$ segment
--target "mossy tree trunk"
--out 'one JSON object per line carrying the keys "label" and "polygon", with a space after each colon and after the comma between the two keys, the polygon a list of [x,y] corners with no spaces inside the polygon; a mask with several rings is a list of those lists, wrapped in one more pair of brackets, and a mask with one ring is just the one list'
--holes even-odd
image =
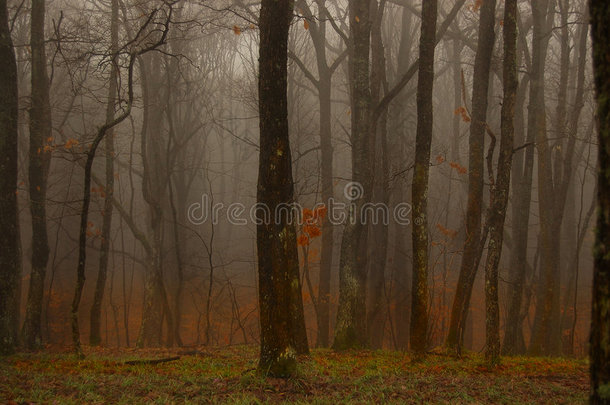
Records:
{"label": "mossy tree trunk", "polygon": [[366,261],[367,251],[366,244],[368,231],[361,217],[362,206],[370,199],[371,183],[370,151],[374,150],[374,144],[370,129],[371,108],[370,73],[369,63],[371,36],[371,0],[350,0],[349,5],[350,35],[349,64],[351,108],[351,133],[352,181],[356,183],[342,237],[340,257],[339,292],[339,303],[333,348],[339,350],[368,346],[366,327],[366,290],[367,274]]}
{"label": "mossy tree trunk", "polygon": [[425,352],[427,348],[428,316],[428,232],[427,209],[430,156],[433,127],[433,90],[435,45],[437,10],[437,0],[423,1],[422,8],[422,19],[419,49],[419,66],[417,90],[417,119],[415,161],[412,190],[413,214],[413,228],[412,232],[413,254],[412,299],[410,334],[410,349],[416,352]]}

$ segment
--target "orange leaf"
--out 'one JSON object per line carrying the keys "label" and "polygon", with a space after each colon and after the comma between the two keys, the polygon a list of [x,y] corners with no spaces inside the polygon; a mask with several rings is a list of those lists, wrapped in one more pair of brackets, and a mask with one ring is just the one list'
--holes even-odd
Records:
{"label": "orange leaf", "polygon": [[300,235],[297,239],[297,244],[300,246],[307,246],[309,243],[309,238],[305,235]]}
{"label": "orange leaf", "polygon": [[309,23],[305,18],[304,23],[304,28],[305,30],[309,30]]}
{"label": "orange leaf", "polygon": [[239,35],[241,34],[241,30],[239,26],[235,25],[233,27],[233,31],[235,35]]}

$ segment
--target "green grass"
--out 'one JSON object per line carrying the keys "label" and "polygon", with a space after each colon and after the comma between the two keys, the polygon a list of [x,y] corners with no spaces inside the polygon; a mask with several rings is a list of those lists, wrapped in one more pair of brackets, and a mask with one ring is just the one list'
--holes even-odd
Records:
{"label": "green grass", "polygon": [[117,403],[121,404],[142,403],[175,404],[220,403],[248,404],[257,403],[303,403],[326,404],[359,403],[567,403],[585,403],[588,395],[588,366],[585,360],[550,358],[506,357],[496,369],[487,368],[481,356],[472,353],[461,359],[439,353],[415,361],[406,353],[387,351],[365,351],[338,353],[328,350],[314,350],[312,355],[300,359],[297,375],[289,379],[264,378],[256,372],[257,347],[232,347],[214,350],[204,349],[194,355],[185,355],[176,361],[151,365],[125,365],[126,360],[166,357],[177,353],[166,350],[118,350],[85,348],[86,359],[79,359],[70,353],[45,353],[21,354],[0,358],[0,403]]}

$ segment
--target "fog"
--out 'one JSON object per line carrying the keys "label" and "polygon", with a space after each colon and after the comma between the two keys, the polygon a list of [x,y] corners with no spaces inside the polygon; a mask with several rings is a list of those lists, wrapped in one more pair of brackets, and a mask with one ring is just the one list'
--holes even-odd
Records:
{"label": "fog", "polygon": [[[122,0],[94,1],[58,0],[46,2],[44,33],[50,127],[37,150],[30,147],[34,93],[30,2],[8,1],[9,23],[16,56],[19,103],[18,215],[22,256],[18,307],[20,329],[33,334],[35,343],[53,346],[73,345],[73,319],[77,320],[81,343],[111,347],[218,346],[260,343],[258,257],[275,253],[257,250],[259,158],[260,149],[258,89],[259,51],[259,2]],[[300,285],[309,346],[331,346],[337,327],[342,246],[350,210],[361,192],[371,206],[363,221],[365,239],[355,248],[364,265],[363,305],[367,347],[408,350],[413,300],[413,226],[423,223],[412,204],[418,118],[417,93],[422,6],[420,1],[397,0],[372,2],[368,88],[375,135],[361,144],[354,132],[354,81],[359,78],[350,61],[354,51],[347,0],[296,0],[288,43],[288,119],[295,209]],[[515,354],[537,349],[536,333],[545,343],[538,353],[586,356],[590,319],[594,199],[596,175],[595,104],[585,2],[580,0],[550,1],[539,22],[532,14],[532,2],[518,1],[516,68],[518,80],[514,109],[514,136],[510,185],[498,273],[500,333],[503,349]],[[467,310],[461,329],[464,349],[482,351],[485,345],[485,268],[489,245],[484,240],[473,267],[463,263],[468,243],[485,235],[493,178],[503,170],[499,165],[503,95],[503,54],[502,41],[504,1],[496,7],[480,164],[482,165],[478,233],[468,230],[473,118],[480,110],[475,75],[481,1],[466,1],[453,15],[454,1],[438,1],[436,32],[445,29],[434,50],[433,113],[425,226],[427,237],[427,349],[445,345],[451,332],[452,311]],[[96,146],[91,172],[90,201],[86,223],[84,281],[76,318],[72,313],[78,272],[86,161]],[[45,230],[33,229],[32,190],[42,186]],[[49,161],[44,182],[32,184],[32,152]],[[471,298],[461,307],[455,298],[459,282],[468,297],[468,281],[458,281],[465,266],[473,273]],[[547,42],[534,37],[535,24]],[[49,253],[38,272],[32,264],[43,259]]]}

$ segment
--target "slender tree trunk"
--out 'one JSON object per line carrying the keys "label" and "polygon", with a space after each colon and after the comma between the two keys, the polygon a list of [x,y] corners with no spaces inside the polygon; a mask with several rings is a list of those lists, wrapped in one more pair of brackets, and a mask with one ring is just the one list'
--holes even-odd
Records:
{"label": "slender tree trunk", "polygon": [[[567,130],[568,139],[569,139],[567,148],[574,149],[575,141],[577,137],[579,121],[583,105],[587,54],[587,44],[589,33],[589,28],[586,22],[589,15],[587,7],[583,15],[582,27],[579,29],[578,44],[578,57],[576,79],[576,91],[574,97],[574,106],[571,112]],[[562,338],[566,330],[570,330],[576,315],[575,311],[570,312],[568,302],[577,294],[575,290],[576,286],[574,282],[577,277],[576,274],[579,268],[577,256],[579,255],[580,248],[577,247],[576,252],[571,256],[567,266],[568,273],[567,277],[569,281],[566,290],[564,314],[570,314],[568,317],[564,315],[562,325]],[[575,155],[577,159],[580,154],[566,149],[569,157],[566,160],[567,166],[564,171],[565,181],[570,183],[565,184],[566,199],[571,198],[575,207],[575,189],[576,184],[573,177],[567,171],[571,164],[569,160]],[[572,218],[572,224],[574,227],[572,233],[576,245],[580,244],[578,234],[581,230],[575,225],[576,219]],[[569,338],[564,347],[568,354],[573,352],[573,339]],[[566,193],[571,193],[572,195],[568,197]]]}
{"label": "slender tree trunk", "polygon": [[[532,97],[539,88],[532,83],[538,78],[530,80],[530,75],[525,75],[518,90],[515,119],[515,143],[517,147],[529,144],[524,150],[516,152],[514,156],[512,182],[513,189],[512,208],[512,243],[510,262],[510,282],[506,328],[502,351],[506,354],[524,354],[526,350],[525,340],[523,334],[523,311],[527,310],[522,305],[524,289],[527,274],[532,271],[532,266],[528,265],[527,256],[529,226],[534,159],[534,133],[532,125],[535,121],[533,113],[528,114],[527,140],[524,135],[525,127],[523,111],[528,85],[530,89],[529,107],[531,112],[535,107]],[[521,33],[520,42],[524,55],[528,53],[525,42],[525,35]],[[535,67],[533,63],[530,68],[531,73]]]}
{"label": "slender tree trunk", "polygon": [[[333,196],[333,162],[332,129],[331,121],[332,113],[331,95],[332,91],[332,77],[337,66],[335,66],[341,56],[329,67],[326,49],[327,45],[326,34],[327,23],[326,6],[326,0],[316,0],[318,11],[317,19],[314,19],[309,7],[305,1],[301,0],[297,3],[297,7],[307,11],[311,18],[309,31],[316,54],[316,60],[318,71],[318,80],[315,84],[318,90],[320,143],[321,154],[320,165],[322,190],[321,191],[322,203],[329,204]],[[330,316],[331,276],[334,246],[334,228],[326,215],[322,223],[322,228],[320,262],[317,308],[316,314],[318,327],[316,345],[320,347],[328,347],[330,342]]]}
{"label": "slender tree trunk", "polygon": [[260,35],[259,80],[260,149],[257,202],[267,208],[272,220],[260,222],[257,226],[257,241],[259,276],[259,293],[261,344],[259,370],[274,376],[286,377],[294,373],[296,365],[296,335],[295,320],[298,315],[295,311],[294,296],[301,293],[295,224],[288,223],[288,217],[274,218],[277,205],[293,203],[292,159],[290,150],[287,109],[287,50],[289,29],[292,18],[293,1],[279,2],[272,0],[262,0],[259,23]]}
{"label": "slender tree trunk", "polygon": [[517,0],[506,0],[504,5],[503,44],[504,49],[503,66],[503,82],[504,90],[501,114],[501,137],[496,180],[492,187],[492,192],[489,213],[489,231],[490,235],[485,270],[486,314],[486,358],[492,364],[498,363],[500,354],[500,335],[499,324],[500,320],[498,296],[498,268],[502,251],[505,218],[508,201],[513,150],[515,104],[518,82],[516,64],[516,41],[517,31],[516,27],[517,5]]}
{"label": "slender tree trunk", "polygon": [[352,179],[354,183],[352,199],[342,237],[340,257],[339,301],[333,346],[334,350],[341,350],[367,346],[366,319],[366,255],[367,228],[361,216],[363,204],[370,199],[371,183],[370,152],[373,148],[370,126],[371,97],[369,79],[369,64],[371,27],[370,0],[351,0],[349,4],[350,33],[351,37],[349,64],[351,103]]}
{"label": "slender tree trunk", "polygon": [[32,264],[25,319],[22,333],[24,346],[28,349],[35,349],[41,346],[41,319],[44,284],[49,252],[46,218],[46,202],[47,180],[51,156],[49,145],[52,143],[51,120],[51,111],[49,97],[49,82],[47,74],[47,64],[45,46],[45,0],[32,0],[31,19],[31,49],[32,53],[31,74],[30,142],[29,155],[29,176],[30,210],[32,221]]}
{"label": "slender tree trunk", "polygon": [[[382,218],[378,218],[370,226],[371,237],[370,242],[371,248],[369,264],[369,305],[367,305],[367,328],[370,347],[378,350],[383,345],[384,327],[387,316],[386,312],[385,277],[389,223]],[[387,141],[388,108],[386,107],[378,122],[370,128],[377,132],[370,135],[375,138],[375,148],[374,169],[372,175],[375,179],[372,192],[375,199],[375,204],[382,203],[385,207],[389,207],[389,161]],[[385,51],[382,38],[382,22],[385,9],[385,0],[382,0],[379,6],[373,5],[374,11],[371,38],[372,46],[371,97],[374,104],[379,102],[383,90],[388,88],[386,69]]]}
{"label": "slender tree trunk", "polygon": [[[327,216],[324,217],[322,225],[321,248],[318,299],[318,326],[317,347],[328,347],[330,343],[330,307],[332,263],[334,247],[334,229]],[[322,199],[324,204],[328,204],[333,197],[333,150],[331,140],[332,135],[331,124],[331,79],[330,75],[321,74],[319,91],[320,119],[321,168],[322,186]]]}
{"label": "slender tree trunk", "polygon": [[18,318],[19,312],[14,310],[19,307],[17,289],[20,285],[19,281],[21,277],[21,252],[18,213],[17,190],[18,162],[18,94],[16,61],[8,21],[7,0],[0,0],[0,63],[0,126],[0,197],[0,355],[12,353],[16,345]]}
{"label": "slender tree trunk", "polygon": [[495,35],[494,29],[495,23],[495,0],[487,0],[482,3],[480,10],[480,19],[477,48],[473,75],[472,114],[470,127],[468,181],[468,199],[466,219],[466,238],[458,282],[452,308],[450,325],[447,341],[448,346],[459,350],[463,343],[463,337],[470,304],[470,300],[481,254],[481,222],[484,182],[484,140],[486,129],[490,71]]}
{"label": "slender tree trunk", "polygon": [[548,8],[548,0],[532,3],[532,9],[534,28],[532,44],[533,50],[533,71],[532,86],[538,88],[530,90],[530,97],[536,96],[536,106],[530,113],[535,121],[533,128],[535,135],[538,163],[538,191],[540,222],[540,279],[538,287],[536,312],[529,352],[534,355],[559,353],[560,345],[559,336],[553,337],[551,333],[553,312],[559,293],[556,283],[556,272],[559,268],[558,253],[552,248],[557,245],[558,230],[555,228],[553,219],[555,207],[554,202],[554,191],[551,154],[551,146],[547,138],[546,114],[544,92],[544,71],[546,51],[548,46],[548,33],[545,28],[546,13]]}
{"label": "slender tree trunk", "polygon": [[[107,276],[108,259],[110,246],[113,209],[112,201],[114,194],[114,146],[113,133],[108,133],[105,138],[106,169],[105,174],[106,179],[101,241],[99,264],[97,279],[95,289],[93,302],[90,313],[90,332],[89,341],[92,346],[101,344],[101,328],[100,324],[101,310],[104,294]],[[109,80],[109,85],[106,115],[106,122],[109,123],[113,121],[115,112],[115,102],[117,90],[117,58],[115,57],[112,62],[111,72]],[[114,55],[118,50],[118,0],[112,0],[111,7],[111,51]]]}
{"label": "slender tree trunk", "polygon": [[410,331],[410,349],[416,352],[423,352],[427,351],[428,313],[428,225],[427,210],[429,171],[431,145],[433,129],[433,98],[434,64],[436,37],[437,0],[432,0],[422,3],[422,19],[419,49],[419,65],[417,91],[417,122],[415,156],[415,163],[412,186],[413,222],[412,236],[413,250],[412,301]]}
{"label": "slender tree trunk", "polygon": [[141,58],[140,67],[142,82],[144,109],[141,145],[143,168],[142,193],[149,210],[149,225],[152,238],[151,248],[148,253],[141,328],[136,345],[140,347],[160,346],[163,342],[163,319],[167,324],[167,340],[166,345],[171,346],[174,338],[173,315],[169,307],[163,276],[162,262],[163,238],[163,208],[160,202],[167,183],[168,169],[160,155],[162,119],[163,115],[159,107],[161,99],[159,87],[152,84],[160,82],[160,68],[159,59],[155,57],[149,58]]}
{"label": "slender tree trunk", "polygon": [[591,391],[590,403],[595,404],[610,404],[610,318],[608,314],[610,306],[610,148],[610,65],[608,61],[610,57],[610,3],[602,0],[589,0],[591,18],[593,45],[593,61],[597,106],[597,114],[599,122],[599,168],[597,198],[598,202],[598,212],[596,234],[594,249],[594,268],[590,343]]}
{"label": "slender tree trunk", "polygon": [[[410,244],[408,228],[399,224],[395,224],[394,247],[392,269],[392,273],[394,277],[393,283],[395,294],[396,306],[393,312],[396,328],[396,344],[398,349],[403,350],[408,349],[409,343],[410,308],[411,298],[411,281],[412,277],[407,252]],[[412,18],[412,12],[404,7],[402,14],[401,40],[397,57],[397,77],[405,73],[409,67],[413,39],[411,34]],[[405,139],[410,130],[406,124],[408,114],[414,114],[407,109],[409,99],[403,94],[398,99],[395,109],[391,115],[397,128],[394,132],[404,136],[393,138],[392,147],[397,151],[398,159],[402,158],[406,143]],[[392,193],[397,204],[405,202],[406,194],[405,189],[405,177],[395,181]]]}

